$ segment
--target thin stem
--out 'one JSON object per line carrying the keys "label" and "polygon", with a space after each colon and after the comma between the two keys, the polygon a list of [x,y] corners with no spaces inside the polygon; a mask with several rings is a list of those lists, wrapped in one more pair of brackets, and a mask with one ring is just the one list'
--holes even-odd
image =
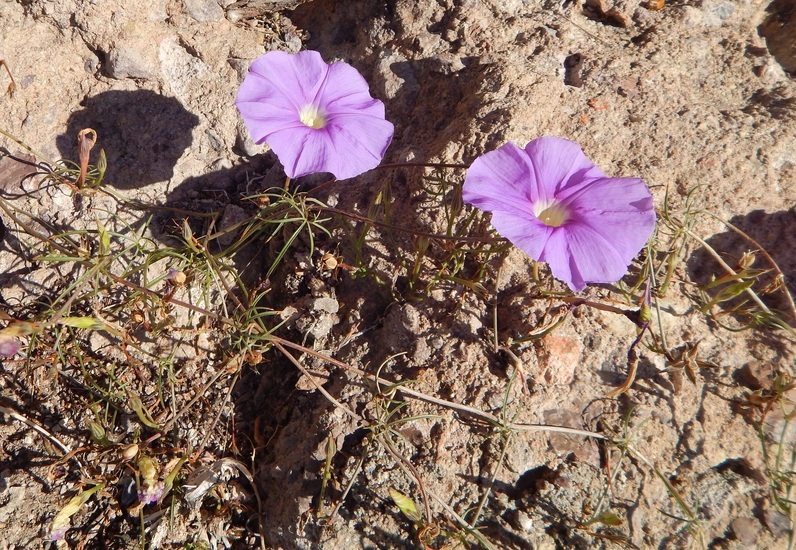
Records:
{"label": "thin stem", "polygon": [[[397,390],[405,394],[420,400],[481,418],[491,424],[512,430],[526,432],[544,431],[591,437],[607,440],[611,438],[601,434],[567,427],[537,424],[532,424],[505,422],[491,414],[472,407],[438,398],[412,389],[404,385],[400,385]],[[395,386],[395,382],[376,376],[338,360],[300,345],[273,335],[268,335],[268,339],[276,348],[278,343],[285,347],[297,350],[359,375],[373,383],[377,383],[382,385]]]}
{"label": "thin stem", "polygon": [[[730,275],[734,276],[738,275],[720,256],[709,244],[689,230],[684,231],[692,238],[702,245],[708,252]],[[757,304],[765,313],[771,314],[770,310],[762,301],[755,292],[751,290],[751,287],[744,290]]]}
{"label": "thin stem", "polygon": [[[706,212],[707,214],[721,222],[727,227],[754,245],[758,250],[768,261],[777,272],[780,277],[784,277],[784,275],[778,264],[768,252],[754,239],[749,235],[731,223],[722,219],[716,215],[710,212]],[[796,321],[796,304],[790,292],[789,292],[785,286],[784,292],[789,303],[794,321]]]}
{"label": "thin stem", "polygon": [[59,448],[66,456],[72,452],[70,447],[61,441],[42,426],[34,421],[27,418],[8,407],[0,406],[0,413],[6,414],[12,418],[25,424],[37,432]]}
{"label": "thin stem", "polygon": [[372,224],[377,226],[396,231],[410,233],[416,236],[432,239],[468,243],[477,243],[481,244],[486,243],[506,243],[507,239],[500,237],[496,238],[492,237],[469,237],[430,233],[377,221],[364,216],[328,206],[311,206],[310,209],[316,209],[325,212],[333,213],[353,219],[360,222]]}
{"label": "thin stem", "polygon": [[286,350],[280,342],[274,340],[273,345],[282,352],[284,356],[300,370],[316,389],[320,392],[333,404],[342,411],[350,416],[359,422],[363,422],[362,417],[356,414],[333,397],[320,385],[301,363]]}

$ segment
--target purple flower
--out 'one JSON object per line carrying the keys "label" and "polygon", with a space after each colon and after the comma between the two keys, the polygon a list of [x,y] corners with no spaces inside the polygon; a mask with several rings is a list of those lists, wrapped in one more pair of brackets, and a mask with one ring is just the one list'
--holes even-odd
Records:
{"label": "purple flower", "polygon": [[393,135],[393,125],[385,119],[384,104],[370,96],[367,82],[352,66],[341,62],[326,64],[318,52],[308,51],[292,54],[272,50],[254,61],[237,94],[236,104],[251,134],[257,143],[267,142],[282,163],[288,176],[294,178],[317,172],[331,172],[338,179],[351,178],[377,166],[381,161]]}
{"label": "purple flower", "polygon": [[15,355],[19,350],[21,346],[20,341],[15,338],[1,334],[0,335],[0,356],[7,357],[11,357]]}
{"label": "purple flower", "polygon": [[51,530],[49,537],[52,542],[57,542],[63,540],[66,533],[69,529],[69,524],[62,526],[58,527]]}
{"label": "purple flower", "polygon": [[499,233],[536,260],[548,263],[554,276],[564,281],[573,291],[582,291],[588,283],[614,283],[624,276],[631,261],[644,245],[654,230],[656,218],[651,194],[642,180],[637,178],[609,178],[584,155],[579,145],[563,138],[543,137],[530,142],[524,149],[509,143],[476,159],[467,173],[463,189],[463,200],[492,214],[492,224]]}
{"label": "purple flower", "polygon": [[156,503],[164,496],[165,490],[165,486],[163,482],[158,482],[147,485],[146,483],[143,491],[139,490],[138,495],[139,501],[145,505]]}

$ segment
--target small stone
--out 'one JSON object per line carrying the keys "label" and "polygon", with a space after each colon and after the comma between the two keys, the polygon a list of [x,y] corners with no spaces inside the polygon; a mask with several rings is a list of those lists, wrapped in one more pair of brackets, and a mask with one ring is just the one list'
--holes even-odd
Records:
{"label": "small stone", "polygon": [[620,27],[625,28],[631,26],[632,22],[631,18],[627,14],[617,8],[617,7],[613,7],[605,13],[606,18]]}
{"label": "small stone", "polygon": [[751,548],[757,546],[757,541],[761,528],[761,524],[757,519],[749,517],[740,517],[733,520],[730,526],[733,533],[736,538],[744,547]]}
{"label": "small stone", "polygon": [[737,371],[735,375],[736,380],[744,386],[752,390],[758,390],[771,387],[775,372],[774,366],[768,363],[762,364],[758,361],[750,361]]}
{"label": "small stone", "polygon": [[321,298],[316,298],[312,301],[311,306],[312,310],[314,311],[331,313],[333,314],[339,312],[339,304],[336,299],[329,297],[319,297]]}
{"label": "small stone", "polygon": [[[583,461],[591,461],[595,456],[595,448],[591,441],[581,436],[575,435],[569,435],[562,433],[551,431],[548,435],[550,445],[560,457],[566,456],[570,454],[574,455],[576,459]],[[581,428],[582,422],[579,415],[572,411],[564,409],[552,409],[544,411],[543,416],[545,424],[564,427]]]}
{"label": "small stone", "polygon": [[561,330],[542,338],[541,343],[541,348],[537,359],[542,369],[536,377],[536,382],[545,385],[568,385],[572,383],[576,370],[579,365],[582,348],[582,340],[574,337],[563,336],[565,330]]}
{"label": "small stone", "polygon": [[703,21],[703,13],[698,9],[692,6],[683,6],[680,11],[680,18],[683,24],[687,26],[694,27],[701,25]]}
{"label": "small stone", "polygon": [[758,29],[759,34],[765,38],[768,49],[784,70],[792,73],[796,72],[796,42],[793,38],[796,34],[796,9],[794,9],[792,0],[775,0],[766,9],[768,15]]}
{"label": "small stone", "polygon": [[604,0],[586,0],[583,7],[592,12],[597,16],[601,17],[605,15],[608,9],[606,4]]}
{"label": "small stone", "polygon": [[214,0],[184,0],[185,12],[194,19],[199,22],[209,22],[220,21],[224,16],[224,12],[219,4]]}
{"label": "small stone", "polygon": [[768,509],[763,512],[763,520],[771,533],[776,538],[783,537],[790,531],[790,525],[788,517],[777,510],[772,509]]}
{"label": "small stone", "polygon": [[717,16],[722,20],[727,20],[732,16],[735,11],[735,7],[732,3],[728,2],[724,2],[716,7],[714,11]]}
{"label": "small stone", "polygon": [[147,26],[132,26],[123,31],[118,41],[110,48],[105,57],[105,72],[111,77],[117,79],[132,78],[148,80],[155,79],[158,75],[160,68],[158,52],[158,43],[151,35],[151,31]]}
{"label": "small stone", "polygon": [[465,340],[473,341],[479,339],[479,334],[483,327],[483,324],[480,318],[475,314],[471,312],[461,311],[454,322],[453,329],[455,335]]}
{"label": "small stone", "polygon": [[237,126],[237,131],[235,147],[247,157],[252,157],[263,152],[264,150],[262,145],[257,145],[250,136],[249,131],[244,122],[240,120]]}
{"label": "small stone", "polygon": [[532,533],[534,528],[534,523],[530,516],[524,510],[515,510],[513,514],[511,514],[510,519],[512,526],[519,531],[526,533]]}

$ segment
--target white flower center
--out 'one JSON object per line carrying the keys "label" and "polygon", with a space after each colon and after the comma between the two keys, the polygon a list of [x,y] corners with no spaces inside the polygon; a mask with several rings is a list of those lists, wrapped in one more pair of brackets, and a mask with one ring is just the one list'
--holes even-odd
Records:
{"label": "white flower center", "polygon": [[320,108],[311,104],[307,104],[300,109],[299,114],[301,122],[309,128],[318,129],[324,128],[326,125],[326,113]]}
{"label": "white flower center", "polygon": [[546,203],[540,201],[534,205],[534,214],[541,222],[550,227],[559,227],[569,220],[570,216],[566,207],[560,203],[556,202]]}

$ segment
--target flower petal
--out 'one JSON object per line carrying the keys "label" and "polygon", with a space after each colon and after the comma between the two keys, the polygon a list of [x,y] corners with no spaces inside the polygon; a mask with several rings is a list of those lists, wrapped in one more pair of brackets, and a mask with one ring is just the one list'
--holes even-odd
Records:
{"label": "flower petal", "polygon": [[573,215],[573,220],[587,226],[594,232],[610,243],[626,266],[630,263],[652,234],[656,224],[656,217],[652,197],[647,187],[640,178],[602,178],[592,182],[579,193],[567,200],[568,206]]}
{"label": "flower petal", "polygon": [[613,240],[605,238],[587,225],[578,223],[570,223],[555,230],[547,241],[541,260],[548,263],[553,275],[564,282],[574,291],[582,291],[588,283],[610,283],[618,281],[627,271],[628,263],[619,254],[613,245]]}
{"label": "flower petal", "polygon": [[0,335],[0,356],[7,357],[12,357],[20,350],[21,344],[19,340],[15,338],[3,335]]}
{"label": "flower petal", "polygon": [[548,240],[555,230],[534,218],[530,218],[527,214],[521,215],[505,210],[497,210],[492,213],[491,223],[500,235],[506,238],[532,258],[538,261],[543,261],[544,252],[548,246]]}
{"label": "flower petal", "polygon": [[273,99],[264,98],[256,101],[238,101],[237,106],[252,137],[256,143],[260,144],[268,140],[269,136],[276,132],[287,129],[306,127],[301,121],[296,111],[294,111],[292,105],[285,106],[284,98],[277,96]]}
{"label": "flower petal", "polygon": [[328,74],[323,87],[318,93],[316,99],[317,104],[324,106],[330,118],[337,114],[366,114],[381,118],[385,116],[384,106],[382,102],[371,97],[368,84],[362,75],[354,68],[346,63],[336,62],[329,66]]}
{"label": "flower petal", "polygon": [[[266,81],[284,97],[292,101],[297,110],[302,106],[312,101],[319,86],[327,77],[329,67],[317,51],[306,50],[295,54],[278,51],[271,51],[253,61],[249,70],[249,74]],[[254,99],[245,95],[244,99]]]}
{"label": "flower petal", "polygon": [[532,168],[525,152],[513,143],[509,142],[496,150],[486,153],[475,160],[467,172],[462,191],[462,197],[464,201],[488,212],[507,211],[523,217],[533,211],[533,204],[538,198],[538,192],[530,185]]}
{"label": "flower petal", "polygon": [[[582,291],[588,283],[608,283],[617,281],[626,273],[628,265],[643,246],[654,230],[656,220],[652,197],[644,182],[637,178],[609,178],[585,156],[578,144],[561,138],[543,137],[532,141],[523,150],[510,143],[475,160],[466,175],[462,196],[465,201],[492,213],[492,224],[498,232],[537,261],[548,262],[554,276],[562,280],[574,291]],[[554,206],[561,211],[561,223],[546,225],[533,214],[540,205],[548,212]]]}
{"label": "flower petal", "polygon": [[359,117],[352,115],[342,124],[336,123],[319,130],[303,127],[280,130],[269,135],[268,142],[281,161],[288,176],[294,178],[317,172],[330,172],[338,179],[345,179],[353,177],[373,168],[380,163],[393,135],[393,125],[385,120],[368,117]]}
{"label": "flower petal", "polygon": [[606,177],[601,170],[585,156],[581,148],[577,143],[561,138],[547,136],[535,139],[526,145],[525,152],[529,156],[532,169],[532,180],[531,185],[539,189],[539,194],[543,200],[548,201],[554,198],[562,199],[567,191],[571,191],[570,187],[577,187],[587,180]]}
{"label": "flower petal", "polygon": [[328,159],[334,155],[334,151],[330,149],[331,142],[325,130],[315,130],[302,125],[304,127],[288,128],[277,131],[269,135],[268,143],[281,162],[287,175],[291,178],[297,178],[311,173],[328,172]]}
{"label": "flower petal", "polygon": [[354,177],[378,166],[391,142],[394,131],[394,125],[382,117],[358,114],[338,115],[331,119],[327,129],[335,154],[328,159],[324,170],[333,173],[337,179],[345,179]]}

